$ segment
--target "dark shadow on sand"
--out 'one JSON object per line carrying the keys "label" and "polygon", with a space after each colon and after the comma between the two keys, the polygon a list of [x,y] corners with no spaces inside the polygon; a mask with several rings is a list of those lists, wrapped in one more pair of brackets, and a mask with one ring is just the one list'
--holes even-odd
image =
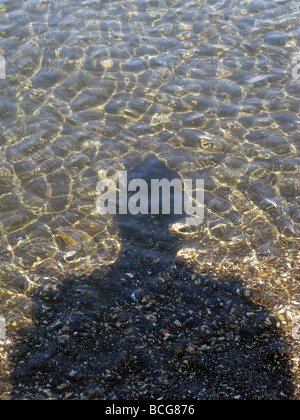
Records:
{"label": "dark shadow on sand", "polygon": [[[293,399],[293,389],[289,359],[289,347],[284,332],[276,328],[276,320],[262,307],[252,302],[246,295],[238,282],[230,280],[219,282],[191,273],[185,267],[175,264],[174,252],[177,246],[169,232],[168,225],[180,219],[177,214],[169,217],[133,216],[115,217],[123,247],[122,253],[114,265],[100,269],[87,278],[68,278],[59,287],[53,285],[37,288],[32,298],[37,309],[33,318],[34,325],[27,336],[15,339],[15,347],[11,349],[10,363],[13,367],[9,380],[13,387],[9,394],[15,399],[154,399],[195,399],[200,400],[241,398],[246,399]],[[171,178],[175,174],[166,168],[165,164],[152,156],[142,164],[138,166],[130,173],[130,178],[139,177],[149,180],[155,176]]]}

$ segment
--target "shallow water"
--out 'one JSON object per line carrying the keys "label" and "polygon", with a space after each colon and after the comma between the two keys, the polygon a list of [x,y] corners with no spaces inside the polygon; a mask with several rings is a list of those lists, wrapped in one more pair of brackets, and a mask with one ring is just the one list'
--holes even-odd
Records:
{"label": "shallow water", "polygon": [[[284,322],[292,321],[298,315],[299,275],[300,184],[299,129],[300,80],[295,69],[299,52],[299,6],[297,1],[182,1],[61,1],[39,0],[27,1],[2,0],[0,4],[0,54],[6,59],[6,80],[0,80],[0,214],[1,307],[19,307],[26,312],[26,295],[42,277],[59,281],[70,274],[90,273],[99,266],[112,264],[117,260],[124,242],[113,217],[100,217],[96,212],[96,182],[105,176],[116,179],[120,170],[132,171],[153,153],[181,178],[205,179],[205,221],[200,227],[191,230],[175,222],[169,229],[170,237],[174,236],[178,261],[197,273],[206,273],[217,279],[232,278],[243,282],[252,289],[266,292],[266,305],[278,309]],[[145,226],[141,226],[140,237],[146,239]],[[158,248],[166,240],[156,236]]]}

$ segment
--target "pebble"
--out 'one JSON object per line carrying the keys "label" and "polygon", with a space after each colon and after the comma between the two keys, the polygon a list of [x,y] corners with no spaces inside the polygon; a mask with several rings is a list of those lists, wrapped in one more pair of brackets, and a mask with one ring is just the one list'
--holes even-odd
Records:
{"label": "pebble", "polygon": [[204,351],[209,350],[212,348],[210,346],[206,345],[201,345],[203,346],[199,347],[199,350]]}
{"label": "pebble", "polygon": [[63,344],[67,342],[70,338],[70,336],[65,334],[63,335],[58,336],[58,338],[57,338],[59,343]]}
{"label": "pebble", "polygon": [[[279,371],[265,360],[271,341],[286,341],[287,323],[295,318],[294,309],[282,312],[280,320],[285,326],[284,334],[274,331],[272,317],[283,301],[289,305],[298,300],[298,278],[292,272],[300,267],[296,257],[299,228],[297,213],[298,138],[297,85],[283,65],[287,59],[291,66],[295,51],[284,51],[296,45],[297,31],[287,32],[288,25],[294,23],[288,1],[279,1],[280,8],[261,2],[237,6],[236,11],[246,15],[225,27],[223,23],[230,10],[227,1],[218,11],[211,1],[203,8],[185,6],[166,11],[145,0],[146,9],[122,1],[122,7],[85,8],[78,5],[76,13],[66,13],[62,20],[60,2],[49,7],[47,1],[31,1],[21,9],[5,0],[0,7],[6,23],[2,24],[1,48],[13,43],[17,54],[8,56],[9,74],[1,92],[0,113],[4,122],[0,128],[1,163],[0,168],[0,223],[1,297],[11,321],[8,330],[13,355],[25,348],[22,357],[12,367],[19,380],[12,391],[19,398],[39,392],[51,397],[56,391],[60,398],[65,395],[55,386],[66,378],[75,383],[83,366],[88,371],[85,385],[72,387],[66,398],[87,396],[93,389],[103,389],[104,398],[155,396],[166,390],[173,397],[187,395],[187,382],[193,398],[211,396],[219,387],[212,378],[222,362],[228,374],[224,380],[232,385],[231,398],[245,398],[242,392],[247,386],[248,397],[255,398],[258,393],[279,398],[278,388],[287,387],[290,377],[282,364]],[[16,305],[16,299],[24,290],[15,290],[16,282],[7,282],[6,262],[20,265],[20,272],[27,275],[25,255],[36,254],[41,265],[49,256],[34,229],[39,219],[48,233],[50,252],[57,244],[51,233],[55,223],[66,230],[80,218],[88,220],[94,217],[96,169],[116,171],[133,168],[148,153],[155,153],[185,177],[204,177],[211,197],[206,225],[189,230],[182,222],[172,224],[162,244],[152,237],[158,263],[151,261],[151,243],[143,260],[141,248],[133,257],[134,263],[119,273],[110,263],[110,277],[83,276],[81,293],[57,276],[62,267],[55,259],[44,281],[57,283],[60,288],[44,296],[47,305],[41,303],[36,315],[23,304]],[[87,242],[89,263],[94,235],[67,238],[83,251]],[[178,253],[175,267],[165,262],[169,234]],[[97,236],[97,266],[110,245]],[[30,345],[27,331],[15,317],[19,310],[29,316],[23,323],[32,331]],[[217,351],[236,356],[242,364],[241,371],[229,357],[218,361]],[[180,372],[175,369],[174,353],[185,360]],[[251,23],[254,28],[248,40],[239,41]],[[161,276],[166,280],[151,289],[148,284]],[[248,328],[240,340],[237,332],[244,322]],[[44,275],[40,271],[33,273],[32,286]],[[30,298],[41,301],[41,295],[32,287]],[[280,379],[264,381],[262,372]],[[109,235],[117,234],[108,217]],[[256,342],[256,325],[264,334]],[[38,12],[40,18],[31,22],[31,12]],[[237,197],[232,198],[232,184],[238,188]],[[71,28],[78,23],[81,30],[75,34]],[[116,302],[121,312],[110,312]],[[189,344],[198,342],[194,355]],[[159,371],[159,381],[152,386],[152,374],[156,379]],[[40,318],[40,323],[31,322],[32,315]],[[176,381],[168,362],[179,376]],[[43,360],[44,350],[52,356]],[[203,277],[191,277],[191,270]],[[234,45],[237,56],[230,57]],[[59,21],[58,30],[50,30]],[[278,261],[271,260],[275,252]]]}

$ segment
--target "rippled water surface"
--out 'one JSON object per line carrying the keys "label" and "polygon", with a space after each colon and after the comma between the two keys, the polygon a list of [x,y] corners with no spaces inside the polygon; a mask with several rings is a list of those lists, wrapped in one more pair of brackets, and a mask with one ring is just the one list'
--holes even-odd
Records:
{"label": "rippled water surface", "polygon": [[41,276],[58,279],[71,273],[88,273],[100,265],[113,263],[120,253],[122,241],[112,218],[96,215],[96,183],[105,176],[116,178],[120,170],[130,171],[153,153],[171,169],[184,178],[205,179],[205,221],[201,227],[190,229],[176,223],[169,230],[178,241],[177,260],[197,272],[209,273],[217,278],[232,277],[242,279],[252,287],[273,292],[292,313],[296,314],[299,273],[300,184],[299,177],[300,160],[299,111],[300,82],[294,69],[299,52],[299,2],[290,0],[254,1],[151,0],[100,1],[0,0],[0,54],[6,59],[6,79],[0,80],[0,217],[1,305],[13,305],[19,300],[26,309],[24,297]]}

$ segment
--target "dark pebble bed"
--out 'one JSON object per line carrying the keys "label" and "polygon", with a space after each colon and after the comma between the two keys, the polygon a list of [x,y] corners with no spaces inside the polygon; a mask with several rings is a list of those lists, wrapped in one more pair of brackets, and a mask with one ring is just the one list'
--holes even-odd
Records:
{"label": "dark pebble bed", "polygon": [[250,300],[246,291],[238,282],[229,279],[221,282],[191,273],[182,266],[176,264],[170,253],[153,248],[135,247],[129,243],[116,263],[86,278],[69,278],[59,285],[47,281],[36,288],[32,298],[34,312],[32,325],[19,330],[17,334],[9,330],[7,335],[11,343],[6,345],[8,356],[2,367],[8,373],[2,377],[0,385],[1,399],[58,399],[145,400],[156,399],[171,400],[262,399],[283,400],[295,398],[290,356],[292,349],[288,339],[278,325],[278,320],[264,308]]}

